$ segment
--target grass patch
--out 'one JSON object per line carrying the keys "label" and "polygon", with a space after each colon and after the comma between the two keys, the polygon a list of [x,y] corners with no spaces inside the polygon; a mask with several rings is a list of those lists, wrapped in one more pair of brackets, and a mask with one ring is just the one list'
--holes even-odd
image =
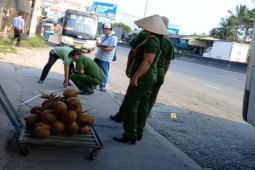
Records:
{"label": "grass patch", "polygon": [[17,53],[17,52],[16,48],[10,46],[6,47],[8,46],[1,46],[0,44],[0,53],[6,54],[11,53]]}
{"label": "grass patch", "polygon": [[[35,37],[27,37],[27,39],[21,41],[21,47],[24,48],[30,49],[39,48],[47,48],[47,46],[44,41],[40,36],[36,35]],[[10,53],[17,53],[17,48],[15,46],[16,42],[15,40],[12,46],[10,44],[11,39],[13,36],[14,35],[10,35],[7,37],[0,37],[0,53],[5,53],[3,54]]]}
{"label": "grass patch", "polygon": [[22,41],[21,42],[21,47],[30,49],[37,48],[47,48],[47,44],[46,46],[45,42],[40,36],[36,35],[35,37],[27,37],[27,39]]}

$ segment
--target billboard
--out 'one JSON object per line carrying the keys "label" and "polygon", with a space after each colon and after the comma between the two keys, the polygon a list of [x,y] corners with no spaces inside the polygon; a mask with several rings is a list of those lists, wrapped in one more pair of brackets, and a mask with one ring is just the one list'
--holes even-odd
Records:
{"label": "billboard", "polygon": [[62,0],[55,0],[53,4],[52,2],[52,4],[49,11],[57,13],[62,13],[66,11],[67,9],[80,10],[81,8],[81,3],[73,2]]}
{"label": "billboard", "polygon": [[99,15],[99,16],[103,16],[108,18],[115,19],[117,11],[117,5],[115,4],[111,4],[99,2],[94,2],[93,9],[93,11]]}

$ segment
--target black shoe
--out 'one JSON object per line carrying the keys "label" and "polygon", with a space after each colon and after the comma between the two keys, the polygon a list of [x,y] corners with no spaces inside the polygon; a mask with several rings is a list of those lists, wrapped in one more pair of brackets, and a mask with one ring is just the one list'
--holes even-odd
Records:
{"label": "black shoe", "polygon": [[136,140],[132,140],[126,139],[122,137],[121,138],[115,137],[113,137],[113,140],[124,143],[131,142],[131,144],[136,144]]}
{"label": "black shoe", "polygon": [[121,123],[122,123],[122,121],[117,119],[115,116],[111,115],[110,114],[110,119],[116,122]]}
{"label": "black shoe", "polygon": [[143,136],[138,136],[137,139],[139,141],[141,141],[142,137]]}
{"label": "black shoe", "polygon": [[78,92],[78,94],[83,95],[90,95],[94,93],[94,91],[90,90],[85,90]]}

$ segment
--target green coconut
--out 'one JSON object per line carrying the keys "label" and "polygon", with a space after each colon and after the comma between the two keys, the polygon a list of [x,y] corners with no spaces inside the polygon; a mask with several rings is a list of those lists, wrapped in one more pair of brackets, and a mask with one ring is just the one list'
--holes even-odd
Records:
{"label": "green coconut", "polygon": [[71,123],[73,124],[66,125],[66,127],[65,131],[67,135],[72,135],[70,136],[77,134],[78,133],[80,129],[78,124],[75,122]]}
{"label": "green coconut", "polygon": [[26,117],[25,121],[26,119],[26,125],[29,127],[34,127],[34,125],[38,123],[40,120],[40,116],[36,114],[31,114],[30,116]]}
{"label": "green coconut", "polygon": [[78,95],[78,91],[77,91],[73,89],[69,89],[63,92],[63,94],[64,98],[67,99],[73,97],[77,97]]}
{"label": "green coconut", "polygon": [[54,114],[52,110],[46,110],[42,113],[41,118],[41,120],[46,123],[49,123],[50,124],[57,120],[57,115]]}
{"label": "green coconut", "polygon": [[68,98],[65,103],[66,103],[67,106],[69,110],[75,110],[79,108],[81,104],[79,99],[76,97],[70,97],[72,98]]}
{"label": "green coconut", "polygon": [[65,131],[65,124],[61,121],[58,120],[56,121],[52,124],[52,132],[53,134],[57,134],[61,133]]}
{"label": "green coconut", "polygon": [[77,116],[76,112],[72,110],[70,110],[66,111],[61,117],[61,119],[64,123],[68,124],[71,124],[76,121],[77,117]]}
{"label": "green coconut", "polygon": [[59,115],[61,115],[67,111],[67,107],[65,103],[60,101],[59,101],[55,103],[54,102],[53,109],[54,114]]}
{"label": "green coconut", "polygon": [[37,139],[45,139],[49,137],[50,135],[50,131],[42,127],[38,127],[34,130],[33,135],[33,137]]}

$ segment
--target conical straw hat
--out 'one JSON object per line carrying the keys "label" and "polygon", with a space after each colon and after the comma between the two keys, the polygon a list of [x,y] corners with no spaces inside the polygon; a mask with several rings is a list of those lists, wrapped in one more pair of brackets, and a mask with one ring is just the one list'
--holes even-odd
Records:
{"label": "conical straw hat", "polygon": [[159,15],[155,15],[147,17],[146,17],[142,19],[135,21],[135,24],[141,28],[143,28],[143,29],[151,32],[154,33],[162,35],[168,35],[169,33],[166,26],[162,20]]}

